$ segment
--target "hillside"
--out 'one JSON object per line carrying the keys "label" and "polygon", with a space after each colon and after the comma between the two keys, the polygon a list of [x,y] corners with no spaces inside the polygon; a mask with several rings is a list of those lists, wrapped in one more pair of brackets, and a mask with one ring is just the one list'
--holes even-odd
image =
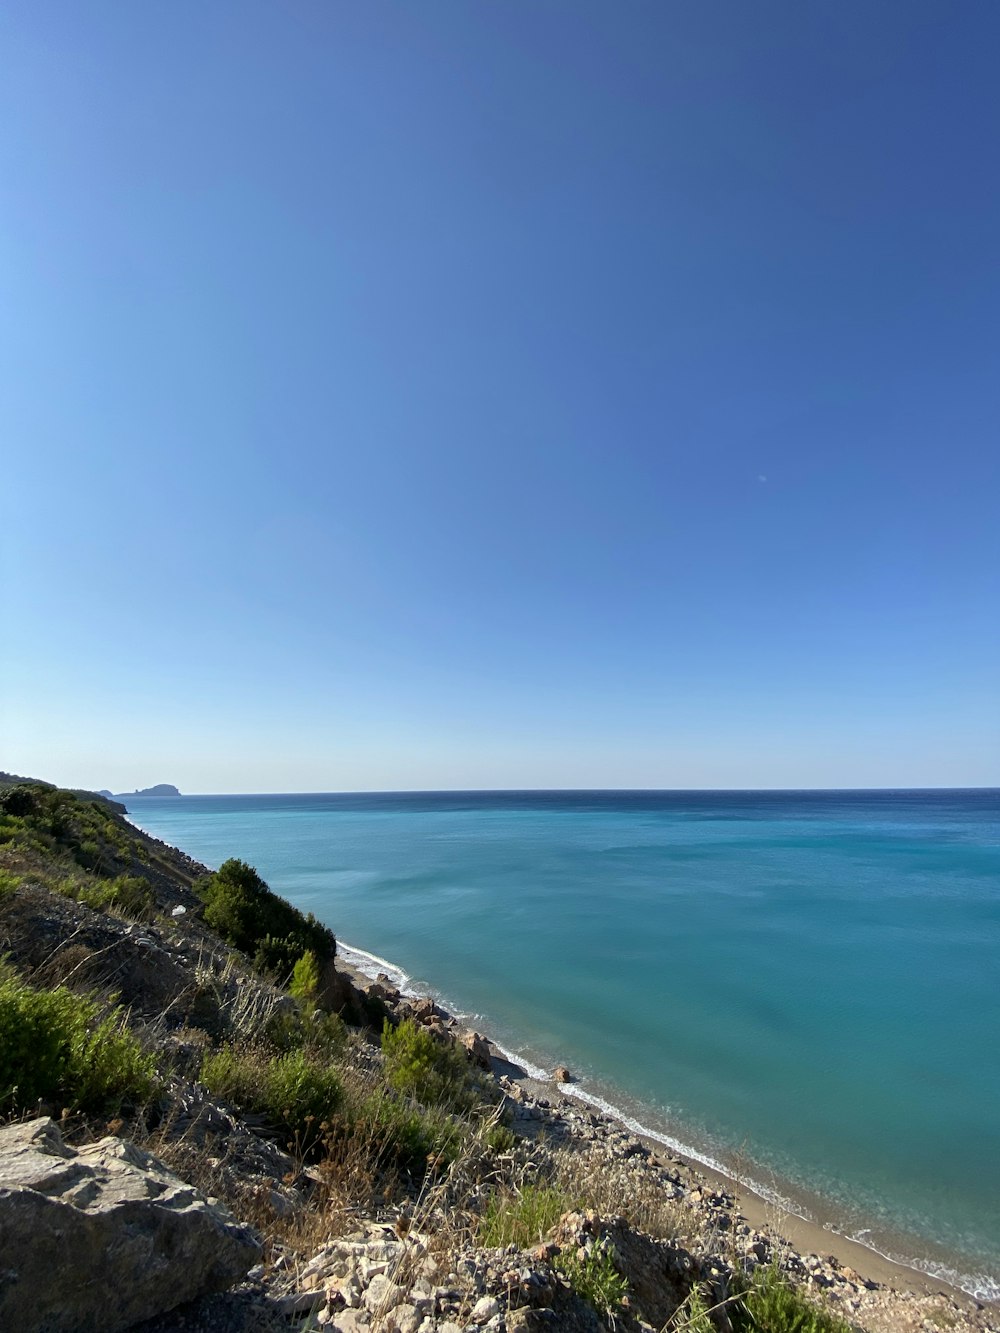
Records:
{"label": "hillside", "polygon": [[0,1327],[22,1330],[213,1330],[217,1333],[319,1328],[437,1333],[472,1327],[502,1333],[540,1329],[694,1329],[698,1333],[844,1333],[851,1326],[873,1329],[998,1329],[989,1312],[940,1292],[894,1293],[828,1258],[797,1254],[779,1236],[748,1224],[732,1194],[553,1088],[534,1084],[428,998],[407,997],[338,966],[333,932],[275,895],[250,866],[234,858],[214,872],[136,828],[106,799],[4,775],[0,788],[0,1085],[0,1198]]}

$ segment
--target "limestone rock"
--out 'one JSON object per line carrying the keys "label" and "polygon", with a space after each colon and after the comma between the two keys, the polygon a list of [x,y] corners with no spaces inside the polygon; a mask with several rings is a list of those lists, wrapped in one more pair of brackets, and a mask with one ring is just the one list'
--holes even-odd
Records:
{"label": "limestone rock", "polygon": [[113,1333],[208,1293],[222,1291],[241,1279],[258,1258],[261,1250],[253,1234],[133,1144],[112,1136],[78,1150],[66,1145],[56,1124],[46,1116],[33,1121],[0,1127],[0,1328],[41,1333]]}
{"label": "limestone rock", "polygon": [[472,1031],[463,1033],[460,1039],[462,1045],[475,1063],[485,1069],[489,1069],[491,1065],[490,1049],[487,1040],[477,1032]]}
{"label": "limestone rock", "polygon": [[500,1312],[500,1306],[496,1299],[490,1296],[485,1296],[478,1300],[471,1313],[471,1319],[473,1323],[478,1325],[487,1323]]}

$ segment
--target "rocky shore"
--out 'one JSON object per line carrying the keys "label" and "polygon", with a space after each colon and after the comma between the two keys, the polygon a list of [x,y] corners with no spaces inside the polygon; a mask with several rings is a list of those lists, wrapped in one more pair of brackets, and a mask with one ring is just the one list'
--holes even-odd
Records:
{"label": "rocky shore", "polygon": [[[845,1254],[840,1239],[817,1231],[812,1246],[765,1217],[762,1205],[565,1092],[569,1069],[539,1083],[429,998],[403,995],[384,977],[370,978],[334,960],[296,997],[206,921],[205,867],[130,825],[112,805],[0,787],[6,840],[0,847],[0,1037],[16,1045],[8,1023],[20,996],[85,997],[142,1056],[151,1089],[113,1115],[43,1098],[27,1103],[0,1080],[7,1107],[0,1128],[0,1327],[29,1333],[275,1333],[279,1330],[390,1333],[524,1333],[537,1329],[742,1333],[737,1304],[748,1285],[769,1274],[821,1315],[825,1332],[1000,1333],[998,1312],[908,1273]],[[464,1102],[430,1108],[392,1082],[388,1052],[391,1033],[414,1034],[461,1074]],[[318,1124],[312,1115],[282,1130],[284,1094],[262,1111],[254,1081],[294,1068],[289,1100],[331,1059],[339,1110]],[[503,1228],[532,1199],[549,1207],[510,1233]],[[219,1081],[220,1059],[251,1069],[249,1082]]]}
{"label": "rocky shore", "polygon": [[[1000,1330],[1000,1312],[926,1276],[900,1266],[855,1243],[786,1215],[778,1226],[764,1216],[772,1206],[737,1189],[734,1183],[629,1131],[620,1121],[560,1089],[573,1078],[565,1065],[554,1068],[550,1085],[544,1084],[507,1059],[486,1036],[466,1029],[430,997],[404,997],[384,973],[372,979],[351,967],[351,982],[406,1015],[416,1015],[441,1031],[450,1032],[491,1069],[511,1106],[517,1133],[546,1152],[570,1151],[582,1157],[580,1174],[603,1180],[619,1199],[654,1198],[677,1207],[677,1231],[713,1252],[708,1274],[716,1280],[736,1264],[767,1264],[777,1258],[784,1269],[837,1310],[849,1323],[877,1333],[893,1330],[973,1329],[994,1333]],[[584,1244],[606,1237],[620,1254],[627,1254],[635,1235],[621,1218],[600,1217],[592,1211],[568,1215],[556,1236]],[[503,1282],[490,1281],[488,1265],[481,1284],[485,1296],[499,1300],[504,1296]],[[797,1230],[809,1239],[826,1240],[826,1245],[809,1251],[785,1233]],[[363,1313],[344,1322],[333,1321],[335,1327],[368,1327]],[[688,1273],[695,1260],[681,1248],[678,1263]],[[849,1250],[857,1268],[830,1252]],[[510,1328],[501,1321],[485,1324],[491,1329]]]}

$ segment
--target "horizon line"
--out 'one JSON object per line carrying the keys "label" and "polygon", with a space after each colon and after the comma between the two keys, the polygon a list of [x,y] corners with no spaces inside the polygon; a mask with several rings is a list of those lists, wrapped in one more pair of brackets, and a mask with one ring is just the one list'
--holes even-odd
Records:
{"label": "horizon line", "polygon": [[[855,787],[850,786],[802,787],[773,786],[751,787],[639,787],[620,786],[600,787],[521,787],[421,788],[417,787],[268,791],[218,791],[178,792],[178,797],[161,797],[166,800],[191,797],[266,796],[461,795],[529,795],[622,793],[633,794],[700,794],[723,793],[741,794],[763,792],[809,794],[828,793],[907,792],[1000,792],[1000,785],[984,784],[939,786],[931,785],[908,786],[892,784],[888,785]],[[131,792],[111,793],[115,799],[141,795],[145,788]]]}

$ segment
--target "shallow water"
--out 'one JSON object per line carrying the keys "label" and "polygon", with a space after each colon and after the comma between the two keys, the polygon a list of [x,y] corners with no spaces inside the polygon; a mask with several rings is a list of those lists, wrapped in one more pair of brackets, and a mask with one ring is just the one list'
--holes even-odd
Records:
{"label": "shallow water", "polygon": [[739,1169],[804,1213],[992,1298],[1000,1291],[1000,792],[738,793],[526,793],[193,797],[133,804],[137,824],[214,866],[232,854],[253,863],[276,890],[329,923],[343,940],[387,959],[539,1066],[568,1063],[589,1091],[703,1156]]}

